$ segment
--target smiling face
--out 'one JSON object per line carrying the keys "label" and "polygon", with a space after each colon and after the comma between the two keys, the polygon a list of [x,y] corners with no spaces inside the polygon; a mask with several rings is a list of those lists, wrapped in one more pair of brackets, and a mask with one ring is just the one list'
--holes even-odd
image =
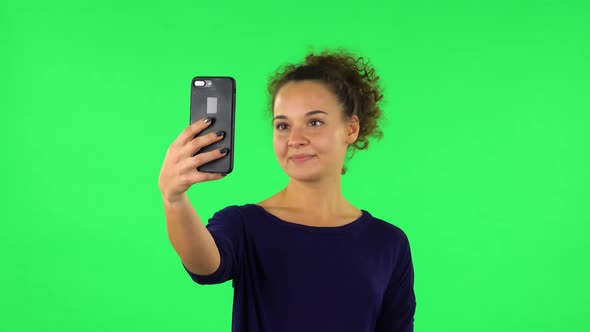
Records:
{"label": "smiling face", "polygon": [[[345,121],[342,108],[335,94],[328,90],[326,86],[316,81],[300,81],[286,83],[278,92],[275,99],[273,117],[273,145],[277,159],[282,168],[291,178],[303,181],[313,181],[329,176],[340,175],[347,147],[355,141],[358,136],[358,118],[355,114],[350,121]],[[302,154],[302,158],[293,157]]]}

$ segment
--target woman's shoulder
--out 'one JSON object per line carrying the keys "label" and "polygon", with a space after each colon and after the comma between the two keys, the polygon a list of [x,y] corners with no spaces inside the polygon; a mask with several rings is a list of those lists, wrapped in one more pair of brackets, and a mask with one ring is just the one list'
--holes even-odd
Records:
{"label": "woman's shoulder", "polygon": [[275,209],[279,207],[279,205],[277,199],[277,195],[279,194],[275,194],[261,201],[254,203],[249,204],[252,205],[256,205],[261,207],[265,209]]}
{"label": "woman's shoulder", "polygon": [[386,220],[380,217],[371,214],[371,221],[370,226],[374,235],[376,239],[381,239],[387,242],[399,244],[402,244],[408,241],[408,237],[404,230],[393,221]]}

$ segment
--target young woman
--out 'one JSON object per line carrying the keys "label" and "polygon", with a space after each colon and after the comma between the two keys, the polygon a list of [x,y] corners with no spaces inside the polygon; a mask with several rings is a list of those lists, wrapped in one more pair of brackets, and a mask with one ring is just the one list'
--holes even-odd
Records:
{"label": "young woman", "polygon": [[377,104],[382,98],[373,69],[343,50],[334,53],[308,54],[303,64],[286,66],[271,78],[269,88],[274,131],[273,144],[278,163],[289,177],[287,187],[259,203],[229,206],[214,214],[205,227],[185,195],[186,190],[195,183],[219,179],[223,175],[197,172],[196,167],[225,155],[217,150],[193,156],[196,151],[222,138],[212,134],[192,139],[212,122],[208,119],[193,123],[174,141],[168,151],[160,174],[159,185],[163,198],[169,238],[191,279],[202,285],[223,283],[231,279],[234,290],[232,331],[308,332],[319,331],[384,332],[413,331],[415,309],[414,274],[409,240],[401,229],[356,207],[344,198],[341,191],[341,177],[346,171],[343,164],[347,152],[367,148],[369,136],[382,137],[377,122],[382,112]]}

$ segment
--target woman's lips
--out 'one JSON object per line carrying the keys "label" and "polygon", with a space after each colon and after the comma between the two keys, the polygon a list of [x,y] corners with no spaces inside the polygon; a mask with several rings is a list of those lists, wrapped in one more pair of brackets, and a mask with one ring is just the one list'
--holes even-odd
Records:
{"label": "woman's lips", "polygon": [[315,157],[311,155],[306,155],[308,156],[294,156],[290,158],[293,162],[298,163],[302,163]]}

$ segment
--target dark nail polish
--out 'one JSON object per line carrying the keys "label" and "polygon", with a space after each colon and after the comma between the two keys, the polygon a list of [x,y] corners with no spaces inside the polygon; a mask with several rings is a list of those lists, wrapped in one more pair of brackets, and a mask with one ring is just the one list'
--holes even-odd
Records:
{"label": "dark nail polish", "polygon": [[208,117],[204,119],[204,122],[207,123],[211,122],[213,119],[212,117]]}
{"label": "dark nail polish", "polygon": [[224,132],[222,131],[218,131],[217,133],[216,131],[216,136],[220,137],[220,136],[224,135]]}
{"label": "dark nail polish", "polygon": [[221,154],[224,154],[228,152],[228,149],[226,148],[222,148],[220,151]]}

